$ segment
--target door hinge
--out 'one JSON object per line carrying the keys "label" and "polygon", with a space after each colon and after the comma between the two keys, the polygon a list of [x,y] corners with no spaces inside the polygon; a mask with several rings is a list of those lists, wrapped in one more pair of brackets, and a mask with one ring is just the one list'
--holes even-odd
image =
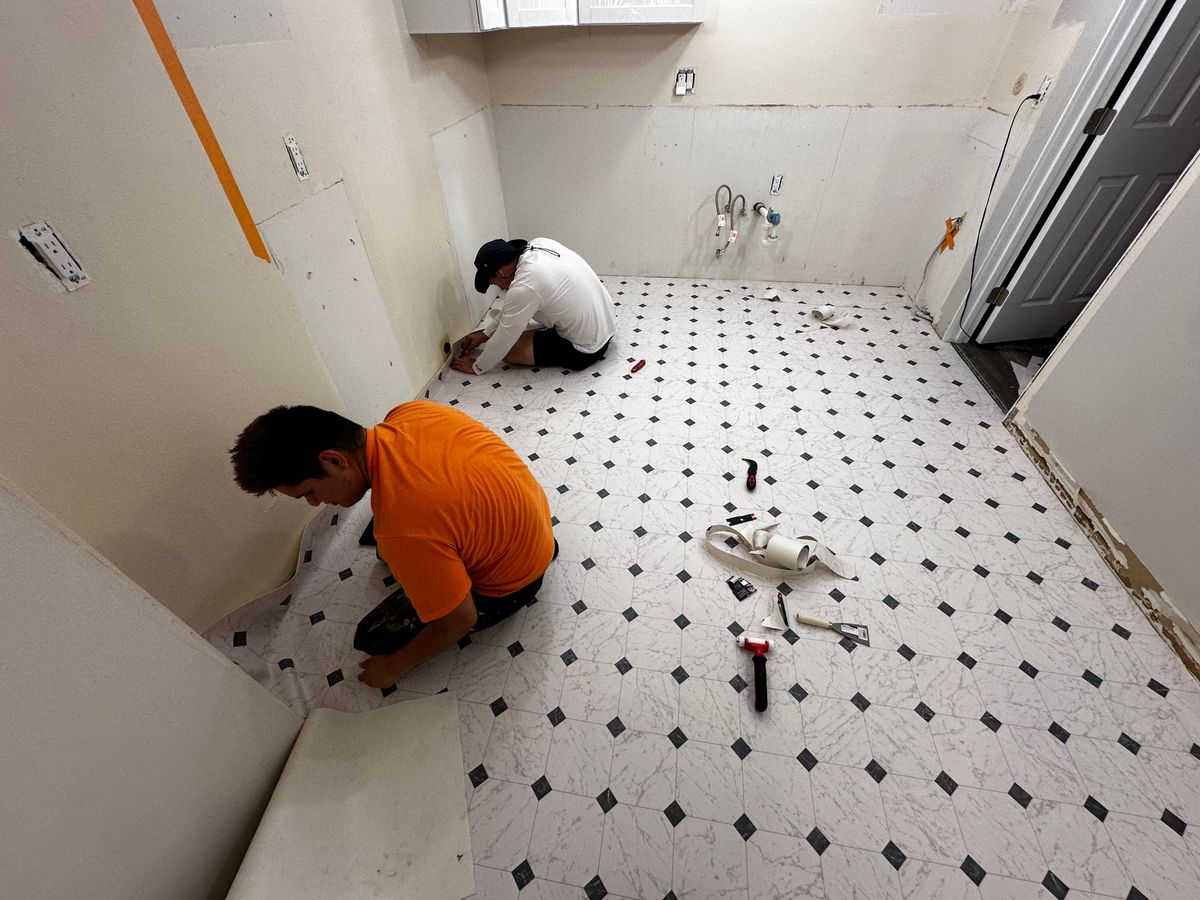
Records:
{"label": "door hinge", "polygon": [[997,286],[989,293],[984,302],[989,306],[998,307],[1002,305],[1009,294],[1009,290],[1005,287],[1001,286]]}
{"label": "door hinge", "polygon": [[1083,133],[1089,135],[1102,135],[1107,131],[1115,117],[1117,110],[1113,107],[1108,106],[1095,109],[1084,126]]}

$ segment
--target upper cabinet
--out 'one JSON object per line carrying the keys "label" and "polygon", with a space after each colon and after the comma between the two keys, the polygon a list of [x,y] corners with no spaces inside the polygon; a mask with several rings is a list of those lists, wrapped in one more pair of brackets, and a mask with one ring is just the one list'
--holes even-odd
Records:
{"label": "upper cabinet", "polygon": [[504,0],[507,11],[508,28],[575,25],[579,23],[579,0]]}
{"label": "upper cabinet", "polygon": [[554,26],[684,23],[703,22],[708,0],[403,0],[409,33],[481,32],[508,28]]}
{"label": "upper cabinet", "polygon": [[578,0],[578,21],[580,25],[613,24],[698,23],[704,20],[707,0]]}

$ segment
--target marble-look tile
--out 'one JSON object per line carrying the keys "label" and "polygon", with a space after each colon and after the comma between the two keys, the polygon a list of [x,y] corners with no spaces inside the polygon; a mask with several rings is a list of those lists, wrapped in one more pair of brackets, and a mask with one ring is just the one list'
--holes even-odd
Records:
{"label": "marble-look tile", "polygon": [[[663,574],[646,571],[636,577],[633,586],[631,604],[640,615],[673,621],[683,611],[684,585],[675,574]],[[678,520],[675,527],[682,527]]]}
{"label": "marble-look tile", "polygon": [[692,623],[726,627],[736,616],[735,610],[761,596],[766,592],[761,592],[740,603],[734,597],[725,581],[719,579],[701,578],[692,578],[683,587],[683,612]]}
{"label": "marble-look tile", "polygon": [[989,875],[998,874],[1040,883],[1047,870],[1047,865],[1025,811],[1007,794],[959,786],[952,798],[967,851]]}
{"label": "marble-look tile", "polygon": [[459,651],[446,685],[461,699],[471,702],[490,703],[502,694],[512,662],[512,657],[507,649],[483,644],[472,643]]}
{"label": "marble-look tile", "polygon": [[1133,884],[1146,896],[1160,900],[1190,900],[1200,895],[1200,876],[1194,861],[1189,856],[1183,839],[1157,819],[1111,812],[1105,821],[1105,827]]}
{"label": "marble-look tile", "polygon": [[872,705],[863,714],[870,736],[870,748],[874,757],[888,772],[930,779],[935,778],[941,770],[941,764],[934,746],[928,723],[915,711]]}
{"label": "marble-look tile", "polygon": [[[590,609],[604,609],[617,612],[622,611],[630,606],[633,598],[636,578],[627,570],[634,560],[631,556],[622,564],[606,565],[597,557],[594,561],[598,564],[588,571],[579,597]],[[630,542],[636,548],[635,539],[631,532],[629,536]]]}
{"label": "marble-look tile", "polygon": [[460,727],[460,735],[464,764],[464,771],[469,772],[483,761],[484,751],[491,733],[495,716],[487,705],[458,700],[457,709]]}
{"label": "marble-look tile", "polygon": [[1021,669],[980,663],[972,671],[985,709],[1003,723],[1037,728],[1048,727],[1051,717],[1034,682]]}
{"label": "marble-look tile", "polygon": [[1023,659],[1042,671],[1071,675],[1079,675],[1086,667],[1080,658],[1068,634],[1048,622],[1015,619],[1008,627],[1022,655],[1015,665]]}
{"label": "marble-look tile", "polygon": [[1106,680],[1145,685],[1149,678],[1138,654],[1130,644],[1112,631],[1103,629],[1075,627],[1070,631],[1070,636],[1080,658],[1088,668]]}
{"label": "marble-look tile", "polygon": [[613,751],[613,737],[605,725],[568,719],[553,728],[551,747],[545,766],[545,776],[553,789],[594,797],[609,787],[611,763]]}
{"label": "marble-look tile", "polygon": [[910,709],[915,707],[921,699],[909,660],[894,650],[872,647],[858,647],[851,656],[859,691],[874,703]]}
{"label": "marble-look tile", "polygon": [[686,814],[732,825],[744,813],[741,761],[729,746],[705,743],[698,740],[688,740],[677,752],[677,778],[676,799]]}
{"label": "marble-look tile", "polygon": [[[1133,633],[1129,639],[1129,643],[1139,657],[1150,676],[1169,688],[1192,692],[1200,692],[1200,683],[1183,664],[1172,648],[1156,633]],[[1139,625],[1137,619],[1145,620],[1143,613],[1138,609],[1133,609],[1121,623],[1134,619],[1127,627]],[[1132,603],[1131,599],[1121,591],[1125,603]]]}
{"label": "marble-look tile", "polygon": [[1072,803],[1082,804],[1087,795],[1087,788],[1075,765],[1070,749],[1046,730],[1007,725],[996,733],[1016,784],[1035,797]]}
{"label": "marble-look tile", "polygon": [[570,647],[579,658],[605,663],[615,663],[625,655],[627,639],[628,622],[619,612],[590,608],[577,615],[574,636]]}
{"label": "marble-look tile", "polygon": [[952,865],[961,863],[966,853],[951,799],[940,786],[931,781],[889,773],[879,784],[891,840],[909,857]]}
{"label": "marble-look tile", "polygon": [[879,786],[863,768],[839,766],[821,762],[810,773],[816,827],[833,843],[876,851],[882,850],[889,838]]}
{"label": "marble-look tile", "polygon": [[954,617],[954,626],[965,652],[977,661],[1015,667],[1025,658],[1014,639],[1012,627],[1002,622],[994,616],[994,600],[990,610],[978,613],[959,611]]}
{"label": "marble-look tile", "polygon": [[535,876],[582,887],[598,874],[601,842],[604,824],[604,813],[593,798],[553,790],[538,801],[527,857]]}
{"label": "marble-look tile", "polygon": [[1170,701],[1170,695],[1165,699],[1146,686],[1128,684],[1106,680],[1100,687],[1099,691],[1124,732],[1143,745],[1176,749],[1188,749],[1192,741],[1184,727],[1180,722]]}
{"label": "marble-look tile", "polygon": [[970,669],[955,659],[917,655],[910,663],[922,700],[936,713],[977,719],[983,714],[984,708]]}
{"label": "marble-look tile", "polygon": [[970,881],[959,865],[945,865],[918,859],[910,859],[900,867],[899,873],[905,900],[980,900],[979,888]]}
{"label": "marble-look tile", "polygon": [[745,810],[757,829],[804,838],[811,830],[814,824],[812,793],[809,774],[795,756],[781,756],[754,750],[742,762],[742,774]]}
{"label": "marble-look tile", "polygon": [[628,623],[625,657],[634,667],[669,672],[678,667],[681,656],[682,633],[673,620],[640,615]]}
{"label": "marble-look tile", "polygon": [[785,756],[796,756],[807,745],[803,707],[793,696],[781,688],[768,688],[768,708],[760,713],[754,708],[753,687],[748,687],[737,696],[740,730],[740,736],[754,749]]}
{"label": "marble-look tile", "polygon": [[1155,818],[1160,816],[1165,804],[1163,798],[1159,797],[1138,757],[1117,742],[1073,735],[1067,745],[1074,763],[1090,794],[1110,810]]}
{"label": "marble-look tile", "polygon": [[559,657],[527,651],[519,654],[513,659],[503,691],[504,698],[510,708],[545,714],[559,705],[566,668]]}
{"label": "marble-look tile", "polygon": [[902,600],[900,605],[895,611],[895,615],[903,641],[917,653],[956,659],[963,650],[953,626],[952,619],[934,606],[922,606],[906,604]]}
{"label": "marble-look tile", "polygon": [[737,672],[735,654],[738,650],[734,637],[725,627],[692,624],[682,630],[682,650],[681,663],[690,676],[727,680]]}
{"label": "marble-look tile", "polygon": [[1130,881],[1104,826],[1092,813],[1079,806],[1036,799],[1028,807],[1028,815],[1051,871],[1069,886],[1112,896],[1121,896],[1128,892]]}
{"label": "marble-look tile", "polygon": [[834,844],[822,856],[822,866],[825,884],[825,896],[829,900],[902,900],[903,894],[898,873],[880,852],[839,846]]}
{"label": "marble-look tile", "polygon": [[448,651],[423,663],[411,671],[397,682],[398,689],[423,694],[434,694],[448,687],[451,674],[458,660],[458,652]]}
{"label": "marble-look tile", "polygon": [[667,734],[676,727],[679,713],[679,702],[678,685],[672,676],[666,673],[642,669],[633,669],[622,678],[619,706],[619,717],[626,727],[636,730]]}
{"label": "marble-look tile", "polygon": [[995,874],[989,872],[980,885],[979,890],[982,900],[1046,900],[1048,893],[1039,880],[1035,881],[1017,879]]}
{"label": "marble-look tile", "polygon": [[814,695],[806,698],[803,704],[805,746],[819,761],[854,767],[864,766],[872,757],[872,744],[868,736],[867,724],[862,713],[851,701],[833,699]]}
{"label": "marble-look tile", "polygon": [[540,602],[526,610],[519,639],[525,650],[534,652],[559,654],[572,645],[577,615],[570,607],[554,603]]}
{"label": "marble-look tile", "polygon": [[678,690],[679,709],[678,724],[688,736],[700,740],[724,744],[731,743],[737,735],[739,724],[738,693],[726,682],[690,677],[680,684]]}
{"label": "marble-look tile", "polygon": [[1041,673],[1035,681],[1049,711],[1055,720],[1072,734],[1082,734],[1115,741],[1123,731],[1113,716],[1101,692],[1081,677]]}
{"label": "marble-look tile", "polygon": [[1190,753],[1144,746],[1138,755],[1144,769],[1148,774],[1156,793],[1172,811],[1184,821],[1200,829],[1200,759]]}
{"label": "marble-look tile", "polygon": [[473,857],[476,863],[501,869],[509,872],[526,858],[538,805],[536,797],[526,784],[519,784],[492,777],[475,789],[469,812],[469,820]]}
{"label": "marble-look tile", "polygon": [[796,681],[809,693],[834,698],[848,699],[854,696],[859,690],[855,676],[853,654],[848,652],[837,642],[826,640],[800,640],[792,647]]}
{"label": "marble-look tile", "polygon": [[825,897],[821,859],[806,840],[759,829],[746,844],[747,864],[749,875],[749,896],[766,900],[789,900],[799,897],[821,900]]}
{"label": "marble-look tile", "polygon": [[546,761],[550,747],[553,729],[545,715],[510,709],[498,716],[493,724],[492,729],[484,755],[483,763],[489,774],[497,778],[531,784],[544,773]]}
{"label": "marble-look tile", "polygon": [[1014,781],[997,734],[977,719],[966,719],[940,715],[930,721],[930,728],[943,770],[959,784],[991,790],[1007,791]]}
{"label": "marble-look tile", "polygon": [[673,831],[668,820],[659,810],[643,808],[618,803],[605,817],[599,875],[609,894],[630,897],[662,897],[670,890],[674,848]]}
{"label": "marble-look tile", "polygon": [[475,892],[472,896],[473,900],[518,900],[518,890],[511,872],[479,865],[474,865]]}
{"label": "marble-look tile", "polygon": [[612,665],[580,659],[565,668],[559,707],[567,717],[602,724],[606,724],[618,715],[622,682],[622,674]]}
{"label": "marble-look tile", "polygon": [[680,822],[675,829],[674,840],[673,889],[679,900],[732,900],[746,896],[748,885],[745,841],[731,825],[708,821],[690,816]]}
{"label": "marble-look tile", "polygon": [[630,730],[626,730],[613,741],[609,786],[619,802],[660,810],[665,809],[676,796],[676,748],[665,735]]}

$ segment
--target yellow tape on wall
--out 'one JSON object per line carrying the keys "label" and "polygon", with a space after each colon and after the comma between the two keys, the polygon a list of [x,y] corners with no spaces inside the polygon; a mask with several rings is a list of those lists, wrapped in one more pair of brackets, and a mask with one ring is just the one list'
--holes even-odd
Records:
{"label": "yellow tape on wall", "polygon": [[254,255],[269,262],[270,256],[211,127],[178,57],[176,50],[165,28],[153,0],[132,0],[168,75],[206,153]]}

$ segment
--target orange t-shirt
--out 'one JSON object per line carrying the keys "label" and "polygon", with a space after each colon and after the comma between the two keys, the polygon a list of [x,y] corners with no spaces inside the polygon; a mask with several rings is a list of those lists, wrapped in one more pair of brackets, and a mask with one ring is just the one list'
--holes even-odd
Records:
{"label": "orange t-shirt", "polygon": [[426,623],[450,613],[470,591],[486,596],[503,596],[529,584],[546,570],[554,554],[551,515],[546,495],[522,459],[500,437],[464,413],[426,400],[396,406],[376,427],[367,430],[366,453],[378,551],[408,595],[420,619]]}

